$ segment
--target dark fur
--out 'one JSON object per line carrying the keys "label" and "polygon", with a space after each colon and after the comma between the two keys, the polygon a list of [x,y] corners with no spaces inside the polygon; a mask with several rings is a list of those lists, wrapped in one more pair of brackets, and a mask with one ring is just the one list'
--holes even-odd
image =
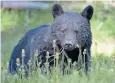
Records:
{"label": "dark fur", "polygon": [[[22,58],[21,55],[21,49],[25,49],[25,53],[24,62],[26,66],[28,61],[31,57],[32,62],[33,60],[34,62],[33,55],[36,49],[38,51],[39,55],[38,59],[40,63],[40,67],[44,66],[44,64],[46,61],[46,51],[48,51],[50,52],[50,56],[53,55],[53,48],[52,46],[53,40],[56,40],[56,43],[59,49],[62,48],[64,48],[65,52],[67,53],[68,57],[72,59],[72,62],[77,61],[78,61],[78,57],[80,52],[78,46],[76,49],[76,45],[78,45],[81,49],[82,58],[84,56],[83,53],[84,49],[86,49],[87,53],[85,56],[85,69],[87,73],[88,69],[88,68],[90,65],[91,52],[90,52],[92,41],[92,35],[90,25],[90,20],[93,14],[93,9],[90,5],[85,8],[81,13],[71,12],[64,12],[62,8],[59,4],[55,4],[52,8],[52,12],[54,19],[53,23],[50,25],[46,25],[39,27],[35,29],[33,29],[26,33],[25,35],[19,42],[14,49],[11,56],[9,64],[9,72],[11,73],[15,73],[16,71],[16,58]],[[50,61],[55,57],[53,57],[49,59],[50,63],[50,66],[52,66],[54,65],[53,61]]]}

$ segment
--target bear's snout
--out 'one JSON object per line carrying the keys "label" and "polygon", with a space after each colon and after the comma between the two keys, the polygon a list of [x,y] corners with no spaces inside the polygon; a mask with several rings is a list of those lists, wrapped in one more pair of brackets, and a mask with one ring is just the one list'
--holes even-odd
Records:
{"label": "bear's snout", "polygon": [[64,49],[67,50],[73,50],[74,48],[74,47],[71,43],[67,43],[64,45]]}

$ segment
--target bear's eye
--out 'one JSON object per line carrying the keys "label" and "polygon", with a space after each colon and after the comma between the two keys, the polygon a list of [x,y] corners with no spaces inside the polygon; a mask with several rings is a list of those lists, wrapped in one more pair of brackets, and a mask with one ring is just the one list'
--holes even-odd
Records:
{"label": "bear's eye", "polygon": [[78,30],[75,30],[75,33],[78,34]]}
{"label": "bear's eye", "polygon": [[66,30],[67,29],[61,29],[61,31],[63,34]]}

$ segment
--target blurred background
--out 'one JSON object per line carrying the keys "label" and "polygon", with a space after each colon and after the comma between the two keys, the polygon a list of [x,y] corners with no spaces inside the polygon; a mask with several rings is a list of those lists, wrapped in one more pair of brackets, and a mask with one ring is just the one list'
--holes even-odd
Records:
{"label": "blurred background", "polygon": [[115,60],[115,1],[108,1],[110,2],[104,1],[92,1],[87,0],[85,1],[56,1],[58,2],[52,1],[42,1],[40,2],[36,1],[26,2],[28,1],[18,2],[10,2],[12,1],[3,2],[2,0],[1,5],[1,49],[1,63],[2,69],[6,69],[7,67],[7,65],[6,65],[9,60],[11,54],[14,47],[26,32],[31,29],[39,26],[45,24],[51,24],[53,20],[51,7],[54,3],[58,3],[62,5],[63,9],[66,11],[81,12],[86,6],[90,4],[91,5],[94,7],[94,14],[91,20],[91,27],[93,35],[92,55],[92,56],[97,57],[101,56],[105,56],[109,57],[113,60]]}

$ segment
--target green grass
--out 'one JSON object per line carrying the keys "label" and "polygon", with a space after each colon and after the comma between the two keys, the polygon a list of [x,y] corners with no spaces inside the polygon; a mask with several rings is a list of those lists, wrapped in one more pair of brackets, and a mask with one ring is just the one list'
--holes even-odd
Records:
{"label": "green grass", "polygon": [[51,75],[43,75],[40,73],[40,69],[39,68],[35,71],[32,72],[32,75],[26,78],[23,77],[21,80],[18,75],[13,75],[15,76],[9,75],[5,72],[7,71],[2,71],[2,83],[78,83],[76,82],[83,83],[114,83],[115,81],[115,60],[114,62],[111,58],[100,56],[102,57],[93,57],[92,60],[92,64],[91,71],[89,75],[90,76],[86,76],[83,74],[79,74],[79,72],[75,70],[73,70],[71,74],[64,75],[60,75],[57,69],[57,72],[52,72],[54,73],[50,76]]}
{"label": "green grass", "polygon": [[[115,52],[113,50],[113,53],[108,57],[104,56],[107,55],[104,53],[100,54],[96,53],[96,50],[93,50],[92,53],[94,57],[92,57],[92,68],[91,66],[92,71],[88,77],[87,77],[83,75],[79,75],[79,72],[75,70],[70,74],[68,75],[60,75],[56,73],[58,72],[54,72],[52,76],[41,75],[39,69],[38,70],[33,72],[32,76],[31,76],[27,78],[19,79],[20,78],[16,75],[12,76],[7,74],[7,62],[8,62],[12,51],[14,47],[22,37],[29,29],[37,27],[43,24],[51,24],[53,20],[51,9],[45,10],[31,10],[30,18],[28,27],[27,25],[26,27],[25,15],[25,11],[23,10],[17,10],[13,9],[13,10],[9,12],[9,11],[5,9],[1,9],[2,16],[1,21],[1,44],[1,59],[2,73],[1,75],[2,79],[2,83],[115,83],[115,59],[111,58],[115,56]],[[115,29],[114,25],[115,19],[115,8],[109,7],[109,9],[107,10],[105,10],[103,4],[99,2],[100,3],[97,3],[93,4],[94,8],[94,15],[91,21],[91,27],[93,35],[93,43],[100,43],[108,42],[108,41],[114,45],[115,45]],[[71,10],[80,12],[81,11],[79,8],[75,8]],[[81,6],[85,4],[83,3],[81,3]]]}

